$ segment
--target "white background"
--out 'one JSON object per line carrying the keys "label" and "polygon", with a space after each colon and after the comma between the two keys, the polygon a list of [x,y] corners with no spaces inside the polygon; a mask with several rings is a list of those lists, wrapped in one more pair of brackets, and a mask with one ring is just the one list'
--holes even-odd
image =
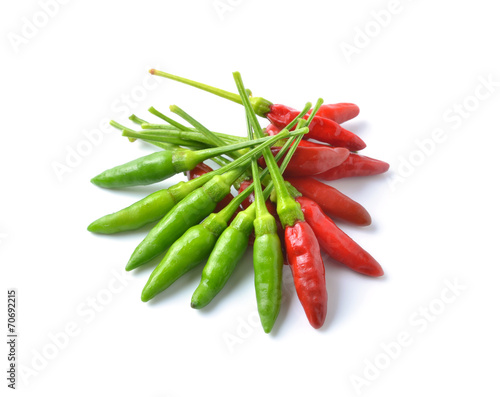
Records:
{"label": "white background", "polygon": [[[47,13],[36,0],[19,2],[2,2],[0,14],[2,32],[0,77],[2,117],[0,223],[1,293],[6,304],[6,289],[18,288],[18,313],[18,393],[27,396],[105,395],[166,397],[192,395],[237,396],[272,395],[356,396],[359,389],[366,396],[498,395],[498,301],[498,158],[495,154],[499,142],[500,68],[498,11],[493,0],[461,1],[401,0],[381,27],[375,15],[387,15],[388,1],[167,1],[69,1]],[[238,69],[255,95],[296,107],[322,96],[326,102],[356,102],[362,110],[358,117],[344,126],[360,135],[368,145],[363,154],[390,162],[392,170],[385,175],[332,182],[334,186],[366,206],[374,221],[367,229],[340,224],[343,229],[380,261],[387,274],[379,280],[358,275],[325,258],[330,310],[322,330],[310,328],[285,270],[284,304],[273,333],[267,336],[254,321],[256,312],[250,254],[242,261],[226,289],[207,310],[195,311],[188,306],[202,269],[196,269],[150,305],[140,302],[140,294],[153,266],[123,275],[124,264],[147,230],[116,236],[91,235],[85,228],[95,218],[121,208],[159,188],[157,185],[111,192],[93,186],[88,180],[102,170],[152,151],[146,144],[131,143],[111,129],[93,133],[94,142],[89,144],[88,135],[111,119],[126,123],[126,116],[132,112],[149,119],[147,108],[152,105],[167,113],[169,104],[178,104],[212,129],[244,135],[243,108],[168,80],[155,80],[146,73],[152,66],[234,91],[231,73]],[[357,44],[357,51],[346,57],[341,46]],[[406,346],[396,347],[402,331],[410,339]],[[0,360],[4,380],[7,366],[6,349]],[[439,142],[429,142],[435,129],[442,129]],[[418,310],[429,308],[433,320],[426,320]],[[70,156],[76,149],[88,152],[76,159]],[[180,180],[174,178],[161,184],[162,188]],[[386,354],[383,346],[392,346],[392,357]],[[35,19],[36,31],[25,26]],[[63,165],[68,167],[62,174],[54,169]],[[454,105],[465,108],[458,117]],[[372,35],[361,39],[364,28]]]}

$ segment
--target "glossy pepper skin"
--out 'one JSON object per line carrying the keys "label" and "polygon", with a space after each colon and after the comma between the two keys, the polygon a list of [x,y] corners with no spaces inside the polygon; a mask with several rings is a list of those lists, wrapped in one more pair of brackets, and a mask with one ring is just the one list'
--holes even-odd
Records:
{"label": "glossy pepper skin", "polygon": [[316,202],[325,213],[334,218],[339,219],[361,226],[366,226],[371,224],[371,218],[367,210],[361,205],[336,189],[313,178],[295,178],[287,177],[286,179],[303,195]]}
{"label": "glossy pepper skin", "polygon": [[[326,171],[343,163],[349,157],[349,150],[345,148],[336,148],[324,146],[322,147],[307,147],[299,145],[296,150],[284,173],[285,176],[293,176],[297,177],[304,176],[312,176]],[[273,147],[271,150],[274,157],[280,151],[281,147]],[[265,159],[262,156],[259,160],[259,165],[262,167],[266,167]],[[282,163],[278,162],[278,166]]]}
{"label": "glossy pepper skin", "polygon": [[[186,173],[188,180],[191,180],[199,177],[200,176],[213,171],[211,167],[204,163],[199,163],[191,170]],[[230,192],[229,194],[222,199],[217,205],[214,212],[218,212],[228,205],[234,197]]]}
{"label": "glossy pepper skin", "polygon": [[288,260],[292,273],[297,294],[310,324],[317,329],[323,325],[326,317],[328,300],[326,286],[324,266],[320,251],[320,247],[313,231],[307,222],[303,221],[298,221],[292,226],[285,227],[285,237]]}
{"label": "glossy pepper skin", "polygon": [[254,221],[255,239],[253,248],[253,263],[255,276],[254,280],[259,316],[264,330],[267,334],[271,331],[280,311],[282,290],[281,286],[282,282],[282,277],[283,257],[281,247],[281,243],[277,233],[276,220],[271,214],[268,213],[263,216],[257,217]]}
{"label": "glossy pepper skin", "polygon": [[325,215],[318,204],[311,200],[305,197],[295,198],[300,204],[306,220],[312,228],[322,249],[332,258],[344,264],[355,271],[373,277],[381,277],[384,273],[379,263],[367,252],[342,231],[336,225],[329,217]]}
{"label": "glossy pepper skin", "polygon": [[[365,148],[366,144],[358,136],[342,127],[337,123],[331,120],[321,117],[315,116],[309,126],[309,132],[305,139],[315,139],[321,142],[329,143],[330,145],[338,147],[344,147],[352,151],[357,151]],[[283,105],[272,105],[271,110],[267,115],[268,120],[277,127],[283,128],[300,113],[296,110]]]}
{"label": "glossy pepper skin", "polygon": [[352,103],[337,103],[335,104],[325,104],[321,106],[316,114],[317,116],[326,118],[331,120],[339,124],[354,118],[358,115],[360,110],[358,106]]}
{"label": "glossy pepper skin", "polygon": [[172,161],[178,151],[164,150],[138,158],[134,160],[107,170],[91,179],[92,183],[98,186],[108,188],[118,188],[130,186],[145,185],[152,184],[166,179],[184,170],[176,167],[177,162]]}
{"label": "glossy pepper skin", "polygon": [[143,199],[117,212],[103,216],[90,224],[87,229],[93,233],[106,234],[113,234],[125,231],[135,230],[153,222],[157,221],[166,215],[171,208],[176,204],[177,200],[168,189],[163,189],[149,195]]}
{"label": "glossy pepper skin", "polygon": [[255,212],[253,207],[247,210],[239,212],[231,223],[228,228],[223,231],[216,243],[211,253],[203,270],[200,283],[193,294],[191,301],[192,308],[200,309],[209,304],[213,299],[224,287],[239,261],[247,249],[250,234],[253,230],[253,222],[255,218]]}
{"label": "glossy pepper skin", "polygon": [[350,153],[348,158],[343,163],[338,166],[319,174],[315,175],[315,177],[321,179],[329,181],[348,177],[369,176],[384,173],[389,169],[389,164],[383,161],[354,153]]}
{"label": "glossy pepper skin", "polygon": [[178,239],[171,246],[162,260],[154,270],[151,275],[141,294],[141,300],[145,303],[166,289],[174,282],[183,275],[201,263],[208,257],[221,233],[228,225],[215,214],[211,214],[202,224],[191,227]]}

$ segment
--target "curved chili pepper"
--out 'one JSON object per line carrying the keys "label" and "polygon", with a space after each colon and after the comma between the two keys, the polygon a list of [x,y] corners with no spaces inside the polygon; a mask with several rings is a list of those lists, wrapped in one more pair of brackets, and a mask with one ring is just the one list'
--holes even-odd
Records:
{"label": "curved chili pepper", "polygon": [[315,115],[329,119],[339,124],[354,118],[359,114],[359,108],[357,105],[350,103],[338,103],[334,104],[325,104],[320,107]]}
{"label": "curved chili pepper", "polygon": [[299,221],[292,226],[287,226],[285,230],[285,236],[287,255],[292,273],[297,294],[311,325],[316,329],[321,327],[325,321],[327,310],[327,295],[324,266],[320,251],[320,246],[311,226],[307,222]]}
{"label": "curved chili pepper", "polygon": [[[252,163],[252,173],[255,183],[254,188],[256,215],[254,222],[254,227],[255,239],[253,249],[254,282],[259,316],[264,330],[267,334],[271,331],[280,311],[282,290],[281,291],[282,277],[283,257],[281,253],[281,243],[278,235],[276,219],[269,212],[265,204],[266,198],[264,197],[260,180],[257,162],[254,160]],[[252,130],[247,118],[249,138],[253,137]]]}
{"label": "curved chili pepper", "polygon": [[[321,173],[339,165],[347,159],[349,155],[349,150],[345,148],[336,148],[324,146],[322,147],[304,147],[299,145],[285,171],[284,175],[297,177],[304,176],[309,176]],[[266,167],[266,162],[262,156],[259,160],[259,165],[262,167]],[[279,147],[273,147],[271,150],[274,156],[278,153],[281,148]],[[281,165],[279,161],[277,165]]]}
{"label": "curved chili pepper", "polygon": [[344,264],[355,271],[373,277],[381,277],[384,273],[379,263],[367,252],[362,248],[340,229],[336,225],[322,210],[320,206],[313,201],[305,197],[297,197],[296,200],[300,203],[302,211],[306,220],[312,228],[322,249],[332,258]]}
{"label": "curved chili pepper", "polygon": [[243,211],[239,212],[231,223],[222,233],[216,243],[204,267],[200,283],[194,292],[191,301],[191,307],[201,309],[211,302],[216,295],[220,292],[233,272],[236,266],[248,247],[250,234],[253,230],[253,222],[255,218],[255,213],[254,206]]}
{"label": "curved chili pepper", "polygon": [[[322,117],[314,116],[309,126],[309,132],[305,139],[315,139],[321,142],[329,143],[333,146],[344,147],[352,151],[359,151],[367,146],[358,136],[342,127],[337,123],[331,120]],[[271,105],[271,110],[266,116],[270,122],[279,127],[283,128],[300,113],[297,110],[283,105]],[[303,118],[308,119],[309,115]]]}
{"label": "curved chili pepper", "polygon": [[348,177],[369,176],[384,173],[389,169],[389,164],[383,161],[354,153],[350,153],[348,158],[340,165],[322,173],[315,175],[316,178],[330,181]]}
{"label": "curved chili pepper", "polygon": [[286,179],[303,195],[315,201],[322,209],[325,213],[332,217],[350,222],[362,226],[366,226],[371,224],[371,217],[367,210],[361,205],[331,186],[325,184],[313,178],[295,178],[287,177]]}
{"label": "curved chili pepper", "polygon": [[[198,163],[196,167],[186,173],[188,180],[191,180],[199,177],[200,176],[213,171],[211,167],[204,163]],[[224,208],[231,202],[234,196],[230,193],[222,199],[217,205],[214,212],[219,212]]]}

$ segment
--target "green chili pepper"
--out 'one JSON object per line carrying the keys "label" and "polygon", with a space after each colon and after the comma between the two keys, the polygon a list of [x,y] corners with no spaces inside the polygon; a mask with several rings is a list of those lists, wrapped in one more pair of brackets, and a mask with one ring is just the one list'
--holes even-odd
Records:
{"label": "green chili pepper", "polygon": [[[257,163],[255,159],[252,162],[252,171],[254,183],[256,214],[254,222],[255,239],[254,244],[253,255],[254,279],[258,310],[261,323],[266,333],[270,332],[276,320],[279,313],[281,302],[281,289],[283,258],[280,239],[277,233],[277,227],[275,218],[269,212],[266,207],[259,176]],[[249,134],[251,134],[251,127],[249,127]]]}
{"label": "green chili pepper", "polygon": [[238,213],[227,229],[226,228],[217,241],[213,250],[210,255],[202,273],[202,277],[200,283],[194,292],[191,301],[191,307],[198,309],[205,307],[223,288],[241,258],[247,249],[250,234],[253,229],[253,222],[255,218],[255,208],[253,204],[245,210]]}
{"label": "green chili pepper", "polygon": [[210,158],[265,142],[268,138],[262,138],[254,141],[250,141],[208,149],[193,151],[187,149],[165,150],[153,153],[107,170],[93,178],[91,182],[98,186],[108,188],[117,188],[141,185],[147,185],[162,181],[178,173],[191,170],[199,163]]}
{"label": "green chili pepper", "polygon": [[[188,228],[201,221],[215,209],[216,204],[228,194],[232,184],[247,168],[245,164],[254,156],[284,136],[300,134],[306,131],[299,129],[291,133],[285,130],[283,136],[276,135],[236,160],[229,165],[218,170],[232,170],[222,175],[217,175],[200,188],[193,191],[173,207],[149,233],[146,237],[138,246],[132,255],[125,269],[130,270],[142,265],[163,252],[185,232]],[[210,174],[210,173],[193,180],[193,182]]]}

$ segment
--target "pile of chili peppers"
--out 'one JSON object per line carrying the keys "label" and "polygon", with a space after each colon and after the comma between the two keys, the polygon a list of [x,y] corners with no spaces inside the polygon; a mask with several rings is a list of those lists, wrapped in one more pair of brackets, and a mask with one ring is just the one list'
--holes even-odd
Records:
{"label": "pile of chili peppers", "polygon": [[[212,93],[243,105],[246,112],[246,137],[213,132],[179,107],[171,105],[170,110],[190,125],[185,125],[150,107],[149,112],[161,119],[162,123],[151,123],[134,115],[129,119],[139,127],[135,130],[111,121],[131,142],[140,139],[154,145],[161,150],[105,171],[91,180],[95,185],[106,188],[118,188],[157,183],[184,171],[188,180],[157,191],[117,212],[101,217],[88,226],[88,230],[95,233],[110,234],[152,226],[148,234],[133,252],[126,266],[127,270],[137,269],[159,256],[163,257],[152,273],[142,292],[142,301],[149,301],[194,267],[205,263],[200,282],[192,296],[191,307],[199,309],[209,304],[225,285],[249,245],[253,247],[253,264],[257,306],[264,332],[270,332],[279,314],[283,265],[290,265],[296,291],[309,322],[316,329],[324,324],[327,311],[327,288],[321,251],[355,271],[373,277],[383,276],[383,270],[377,261],[339,228],[333,220],[340,220],[361,226],[371,225],[371,217],[364,207],[331,186],[320,181],[379,174],[388,170],[388,163],[358,154],[366,145],[358,136],[342,127],[342,123],[357,116],[360,109],[352,103],[324,104],[321,98],[314,105],[307,103],[301,111],[250,95],[237,71],[233,75],[238,94],[233,93],[153,69],[152,74],[181,82]],[[270,123],[265,129],[260,126],[257,116],[265,117]],[[213,169],[203,162],[210,159],[220,167]],[[231,194],[232,186],[239,192],[235,197]]]}

